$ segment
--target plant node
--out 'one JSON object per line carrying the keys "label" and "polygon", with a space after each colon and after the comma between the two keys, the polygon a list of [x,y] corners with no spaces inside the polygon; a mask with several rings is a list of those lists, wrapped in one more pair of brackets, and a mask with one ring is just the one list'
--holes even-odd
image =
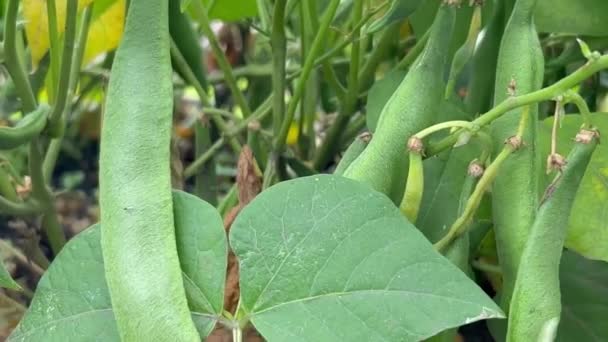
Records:
{"label": "plant node", "polygon": [[369,143],[371,140],[373,136],[373,134],[369,132],[365,132],[357,136],[359,137],[357,138],[366,143]]}
{"label": "plant node", "polygon": [[600,134],[598,130],[594,129],[581,129],[577,134],[574,140],[578,143],[588,144],[594,140],[594,139],[598,139],[599,141],[600,135]]}
{"label": "plant node", "polygon": [[521,136],[516,135],[508,138],[504,143],[510,146],[511,146],[514,151],[519,150],[524,144],[522,139]]}
{"label": "plant node", "polygon": [[556,171],[561,172],[564,166],[565,167],[567,163],[567,162],[566,158],[561,155],[557,153],[552,153],[548,156],[547,161],[547,174],[548,174],[553,171]]}
{"label": "plant node", "polygon": [[467,172],[469,176],[476,178],[480,178],[483,174],[485,172],[485,168],[479,160],[475,159],[469,164]]}
{"label": "plant node", "polygon": [[423,154],[424,149],[424,145],[423,140],[419,138],[414,136],[409,139],[407,145],[408,150],[411,152],[419,154]]}

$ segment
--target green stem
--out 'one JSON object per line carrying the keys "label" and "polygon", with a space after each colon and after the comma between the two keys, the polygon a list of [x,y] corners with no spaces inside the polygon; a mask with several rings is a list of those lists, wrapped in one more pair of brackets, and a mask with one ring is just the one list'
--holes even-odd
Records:
{"label": "green stem", "polygon": [[43,218],[42,225],[45,231],[54,255],[57,255],[66,243],[65,233],[58,219],[52,194],[46,186],[42,169],[43,159],[41,148],[41,143],[37,137],[30,143],[29,160],[29,170],[32,183],[32,195],[40,204],[42,208]]}
{"label": "green stem", "polygon": [[474,268],[487,273],[492,273],[501,275],[502,271],[499,265],[491,264],[479,260],[475,260],[471,262],[471,264]]}
{"label": "green stem", "polygon": [[570,102],[575,104],[578,109],[583,120],[584,124],[587,128],[591,128],[592,126],[591,118],[591,114],[588,106],[586,102],[580,94],[570,89],[565,95],[566,103]]}
{"label": "green stem", "polygon": [[[314,66],[315,59],[320,52],[325,39],[325,36],[340,2],[339,0],[332,0],[322,18],[319,29],[314,39],[309,53],[305,61],[301,76],[298,80],[296,87],[287,109],[286,115],[283,120],[278,136],[275,141],[274,146],[274,150],[277,154],[281,153],[284,147],[289,129],[299,102],[305,89],[308,78]],[[358,63],[359,48],[353,50],[353,54],[358,56],[353,58],[353,62]],[[353,83],[357,82],[356,73],[354,77]],[[354,65],[352,68],[355,69]]]}
{"label": "green stem", "polygon": [[445,129],[449,129],[459,127],[471,131],[477,131],[476,126],[472,123],[468,121],[458,120],[448,121],[437,124],[424,129],[413,136],[422,139],[432,134]]}
{"label": "green stem", "polygon": [[[208,96],[183,56],[172,39],[170,48],[172,57],[174,62],[183,73],[187,83],[191,84],[195,89],[203,106],[209,106]],[[226,134],[229,132],[229,128],[227,124],[223,119],[223,118],[217,115],[214,115],[210,117],[222,133]],[[229,137],[228,142],[235,153],[240,153],[241,145],[236,137]]]}
{"label": "green stem", "polygon": [[0,195],[0,213],[7,215],[27,216],[29,215],[37,214],[41,211],[38,207],[31,202],[20,203],[12,201]]}
{"label": "green stem", "polygon": [[49,129],[52,136],[57,137],[62,135],[64,127],[63,116],[66,110],[70,93],[70,84],[72,68],[72,64],[74,55],[74,46],[76,34],[78,4],[78,0],[68,0],[66,14],[64,39],[63,44],[64,49],[62,55],[61,66],[58,85],[52,111],[49,115]]}
{"label": "green stem", "polygon": [[501,164],[516,150],[512,145],[507,144],[486,170],[476,186],[474,191],[469,198],[462,214],[453,224],[447,234],[436,243],[434,245],[435,249],[442,251],[451,244],[454,240],[465,232],[478,208],[485,193],[496,177]]}
{"label": "green stem", "polygon": [[7,9],[5,18],[4,39],[5,64],[8,71],[11,76],[21,100],[24,113],[32,112],[37,107],[37,103],[24,67],[18,56],[16,43],[17,37],[17,17],[19,5],[19,0],[8,0]]}
{"label": "green stem", "polygon": [[273,66],[272,81],[274,98],[273,109],[273,130],[275,134],[279,134],[285,110],[285,102],[284,98],[286,86],[286,48],[287,42],[285,32],[285,9],[287,0],[277,0],[274,5],[271,38],[270,42],[271,44],[273,56],[272,60]]}
{"label": "green stem", "polygon": [[[341,108],[334,123],[330,128],[324,140],[319,149],[313,164],[313,168],[317,170],[323,170],[338,147],[337,144],[352,114],[355,110],[357,102],[359,90],[359,85],[358,80],[360,59],[361,47],[360,37],[361,29],[357,28],[353,33],[353,42],[351,52],[351,57],[348,81],[348,88],[341,105]],[[353,22],[357,23],[361,21],[364,0],[355,0],[353,11]]]}
{"label": "green stem", "polygon": [[[528,105],[552,99],[567,92],[573,87],[579,84],[598,71],[608,68],[608,55],[603,55],[597,59],[590,61],[580,68],[568,76],[548,87],[523,95],[508,98],[493,108],[476,119],[471,122],[478,127],[484,127],[511,110]],[[427,150],[427,155],[432,156],[452,146],[456,142],[461,131],[460,130],[453,133],[447,137],[434,144],[431,144]]]}
{"label": "green stem", "polygon": [[225,132],[223,137],[216,141],[205,153],[201,155],[186,168],[183,175],[185,179],[189,178],[196,174],[200,169],[223,145],[226,141],[226,138],[229,142],[235,136],[245,130],[251,122],[264,120],[263,119],[271,113],[271,104],[273,96],[270,96],[267,100],[266,99],[252,115],[241,122],[234,128]]}
{"label": "green stem", "polygon": [[430,30],[427,30],[423,35],[401,60],[393,70],[405,70],[411,66],[420,54],[424,49],[429,38],[430,34]]}
{"label": "green stem", "polygon": [[220,68],[224,74],[225,80],[244,116],[247,117],[251,115],[251,111],[244,95],[239,88],[235,77],[232,71],[232,67],[225,54],[211,27],[205,6],[201,2],[202,10],[197,12],[200,26],[201,29],[209,41],[211,48]]}
{"label": "green stem", "polygon": [[[83,10],[82,17],[82,21],[80,27],[74,46],[74,52],[70,73],[69,87],[68,89],[66,98],[71,98],[71,95],[74,94],[78,79],[79,72],[84,54],[92,15],[92,3]],[[64,134],[62,133],[61,135],[51,140],[49,147],[46,153],[43,165],[43,173],[47,184],[51,182],[52,173],[55,167],[56,162],[60,152]],[[66,110],[69,105],[67,99],[65,104]],[[62,128],[60,132],[64,132]],[[65,111],[64,109],[62,116]]]}
{"label": "green stem", "polygon": [[49,90],[49,96],[54,97],[59,78],[59,72],[61,57],[60,50],[59,52],[60,45],[58,27],[57,21],[56,2],[55,0],[47,0],[47,11],[49,38],[50,62],[51,80]]}
{"label": "green stem", "polygon": [[256,3],[258,11],[258,15],[259,15],[262,26],[262,30],[266,32],[269,29],[271,20],[270,18],[270,14],[268,12],[267,1],[263,0],[256,0]]}
{"label": "green stem", "polygon": [[364,91],[370,87],[373,83],[378,66],[390,53],[392,47],[397,43],[401,26],[401,22],[396,22],[385,29],[378,40],[378,42],[374,46],[371,54],[363,66],[358,78],[359,79],[360,87],[359,91]]}

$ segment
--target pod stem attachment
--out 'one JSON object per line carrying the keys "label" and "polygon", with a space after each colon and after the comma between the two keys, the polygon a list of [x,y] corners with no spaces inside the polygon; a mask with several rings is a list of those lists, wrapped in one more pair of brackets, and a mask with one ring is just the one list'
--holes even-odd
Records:
{"label": "pod stem attachment", "polygon": [[491,185],[496,177],[501,166],[504,162],[511,154],[520,149],[523,144],[521,137],[516,135],[510,138],[505,142],[505,146],[484,172],[483,166],[475,161],[470,165],[468,170],[469,176],[481,176],[473,192],[467,201],[462,214],[454,223],[446,235],[433,245],[437,251],[443,251],[458,237],[466,232],[480,204],[484,194]]}

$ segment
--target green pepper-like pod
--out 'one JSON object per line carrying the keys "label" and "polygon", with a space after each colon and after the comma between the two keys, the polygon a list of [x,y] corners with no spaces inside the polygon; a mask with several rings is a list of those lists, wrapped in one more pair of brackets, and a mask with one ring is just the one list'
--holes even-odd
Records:
{"label": "green pepper-like pod", "polygon": [[352,163],[356,158],[360,156],[367,146],[372,138],[372,134],[365,132],[355,138],[355,139],[347,149],[341,159],[334,171],[334,175],[343,175],[346,170]]}
{"label": "green pepper-like pod", "polygon": [[541,341],[540,337],[549,337],[543,341],[554,340],[561,313],[561,303],[559,273],[559,266],[567,230],[569,217],[579,185],[584,175],[592,155],[598,143],[599,137],[598,132],[591,130],[581,130],[577,135],[575,144],[566,161],[566,165],[547,190],[539,209],[527,243],[523,252],[520,266],[510,307],[507,341]]}
{"label": "green pepper-like pod", "polygon": [[345,171],[344,176],[369,184],[376,190],[388,195],[399,206],[403,197],[408,166],[408,155],[404,151],[407,140],[416,133],[436,122],[440,104],[445,90],[444,78],[447,65],[451,39],[456,15],[456,4],[443,3],[440,8],[431,30],[428,43],[422,53],[384,107],[380,115],[373,139],[368,146],[354,162]]}
{"label": "green pepper-like pod", "polygon": [[173,105],[173,91],[168,20],[169,0],[130,0],[124,35],[115,57],[111,73],[101,134],[100,161],[100,176],[101,244],[103,253],[105,273],[114,315],[122,341],[200,341],[188,307],[176,247],[170,173],[170,147]]}
{"label": "green pepper-like pod", "polygon": [[[539,171],[541,165],[537,149],[538,105],[530,105],[529,121],[521,135],[524,144],[522,149],[510,159],[506,161],[499,171],[492,193],[493,216],[496,238],[498,255],[503,273],[503,286],[500,294],[501,308],[507,313],[521,256],[528,238],[530,228],[533,224],[538,205]],[[533,17],[536,0],[517,0],[510,19],[504,33],[499,53],[494,102],[497,105],[512,95],[523,95],[537,90],[542,87],[544,63],[543,53],[535,27]],[[497,151],[504,141],[518,130],[520,119],[527,108],[522,107],[509,112],[493,122],[491,126],[491,133]]]}
{"label": "green pepper-like pod", "polygon": [[31,141],[35,137],[41,133],[46,126],[48,114],[51,108],[46,105],[40,105],[36,110],[26,115],[20,120],[16,126],[12,127],[0,127],[0,150],[8,150],[16,148]]}

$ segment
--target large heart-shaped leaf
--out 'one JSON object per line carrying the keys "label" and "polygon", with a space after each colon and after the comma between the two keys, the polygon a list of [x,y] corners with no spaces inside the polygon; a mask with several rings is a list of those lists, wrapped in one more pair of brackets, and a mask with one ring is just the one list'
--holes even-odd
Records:
{"label": "large heart-shaped leaf", "polygon": [[[566,246],[571,249],[589,258],[608,261],[608,222],[607,218],[608,208],[608,145],[600,144],[596,149],[577,193],[570,218]],[[582,124],[582,118],[578,115],[566,115],[562,121],[558,134],[558,152],[564,155],[568,154],[573,145],[573,139]],[[551,128],[554,120],[550,117],[540,124],[540,143],[542,156],[548,156],[550,149]],[[608,132],[608,113],[598,113],[592,115],[592,121],[602,133]],[[544,176],[545,186],[552,180],[552,176]]]}
{"label": "large heart-shaped leaf", "polygon": [[[104,274],[102,253],[100,243],[100,225],[94,225],[73,238],[64,248],[51,265],[40,281],[34,298],[26,314],[11,336],[9,341],[118,341],[119,337],[112,310],[110,298]],[[177,246],[188,300],[194,322],[201,336],[207,336],[222,312],[227,247],[222,221],[216,211],[210,205],[191,195],[175,191],[174,196],[174,204]]]}
{"label": "large heart-shaped leaf", "polygon": [[281,183],[265,191],[243,210],[232,226],[230,242],[240,262],[241,282],[241,311],[269,341],[380,341],[419,341],[442,330],[482,319],[502,317],[500,309],[464,274],[438,253],[414,226],[408,222],[386,196],[359,182],[333,175],[317,175]]}
{"label": "large heart-shaped leaf", "polygon": [[608,36],[608,1],[602,0],[539,0],[535,12],[535,20],[537,28],[540,32],[563,33],[594,36]]}

